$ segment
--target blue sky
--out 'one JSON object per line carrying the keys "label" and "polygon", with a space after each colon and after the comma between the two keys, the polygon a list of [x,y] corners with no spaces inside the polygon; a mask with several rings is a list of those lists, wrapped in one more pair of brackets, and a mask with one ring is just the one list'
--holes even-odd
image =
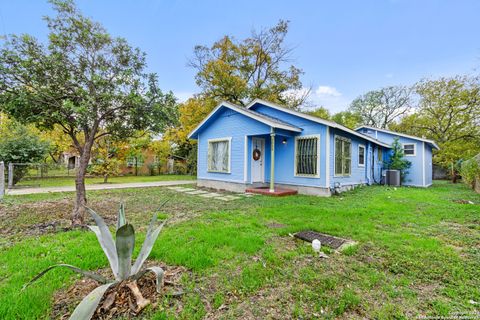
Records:
{"label": "blue sky", "polygon": [[[288,45],[295,47],[293,55],[295,64],[304,70],[303,83],[313,87],[312,100],[317,104],[322,104],[333,111],[343,110],[353,98],[367,91],[389,85],[401,84],[406,85],[413,84],[421,78],[478,73],[480,65],[480,1],[387,0],[383,1],[259,1],[219,1],[101,0],[79,0],[78,5],[84,14],[102,23],[112,35],[125,37],[131,44],[139,47],[146,52],[150,71],[158,73],[162,89],[174,91],[179,98],[184,99],[198,91],[194,79],[194,71],[186,66],[195,44],[210,44],[227,33],[241,39],[249,35],[251,30],[272,26],[280,19],[291,20],[291,27],[287,40]],[[42,40],[46,40],[47,30],[41,17],[52,13],[50,6],[45,0],[0,0],[0,33],[29,33]]]}

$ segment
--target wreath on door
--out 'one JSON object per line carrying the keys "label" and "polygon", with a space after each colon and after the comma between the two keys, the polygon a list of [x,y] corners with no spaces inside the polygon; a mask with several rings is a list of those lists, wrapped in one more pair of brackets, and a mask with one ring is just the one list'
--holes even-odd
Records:
{"label": "wreath on door", "polygon": [[260,150],[256,148],[256,149],[253,150],[253,158],[256,162],[257,161],[259,160],[261,156],[261,152]]}

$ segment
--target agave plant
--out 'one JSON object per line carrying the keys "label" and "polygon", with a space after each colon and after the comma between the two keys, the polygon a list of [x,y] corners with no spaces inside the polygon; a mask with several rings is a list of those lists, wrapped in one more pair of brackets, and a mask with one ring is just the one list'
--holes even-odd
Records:
{"label": "agave plant", "polygon": [[156,227],[158,215],[154,214],[149,225],[145,239],[139,254],[135,262],[132,267],[132,255],[135,243],[135,234],[133,226],[126,221],[124,204],[122,202],[118,214],[116,230],[116,236],[114,240],[106,223],[96,212],[89,208],[87,209],[97,225],[88,227],[94,232],[109,262],[114,278],[115,279],[108,279],[94,272],[86,271],[71,265],[65,264],[59,264],[53,265],[41,272],[25,285],[22,290],[24,289],[51,270],[58,267],[65,267],[94,280],[102,284],[87,295],[76,308],[69,319],[79,320],[90,319],[93,315],[105,292],[114,285],[124,281],[135,297],[137,304],[137,311],[139,311],[149,304],[150,300],[144,299],[137,285],[137,280],[148,272],[153,272],[156,276],[156,290],[159,294],[162,287],[164,271],[159,267],[153,267],[142,269],[143,264],[149,255],[158,236],[165,222]]}

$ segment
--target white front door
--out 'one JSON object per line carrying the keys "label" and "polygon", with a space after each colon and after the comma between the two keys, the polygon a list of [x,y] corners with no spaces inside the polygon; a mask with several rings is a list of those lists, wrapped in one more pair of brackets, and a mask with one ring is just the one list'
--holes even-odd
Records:
{"label": "white front door", "polygon": [[251,168],[252,182],[264,182],[264,162],[265,140],[262,138],[252,138],[252,143],[251,164]]}

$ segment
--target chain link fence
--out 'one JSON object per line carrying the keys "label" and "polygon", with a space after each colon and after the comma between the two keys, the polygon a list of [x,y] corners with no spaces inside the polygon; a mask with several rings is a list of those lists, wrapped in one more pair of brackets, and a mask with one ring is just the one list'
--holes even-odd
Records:
{"label": "chain link fence", "polygon": [[54,178],[69,178],[74,179],[76,174],[76,169],[68,165],[62,164],[34,163],[8,163],[8,188],[10,189],[15,187],[40,186],[40,180]]}

